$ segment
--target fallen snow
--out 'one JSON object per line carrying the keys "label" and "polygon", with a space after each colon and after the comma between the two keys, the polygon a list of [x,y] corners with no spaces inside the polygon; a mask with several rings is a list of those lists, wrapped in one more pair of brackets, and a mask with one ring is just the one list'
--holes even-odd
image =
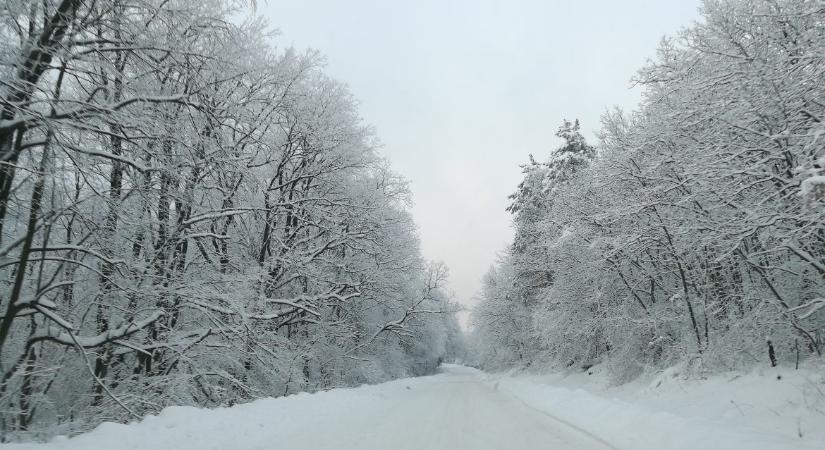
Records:
{"label": "fallen snow", "polygon": [[742,376],[722,375],[701,381],[688,382],[671,370],[645,384],[638,382],[618,387],[607,387],[597,375],[506,376],[485,374],[470,368],[446,365],[439,375],[401,380],[378,385],[260,400],[248,404],[210,410],[175,406],[130,425],[104,423],[91,432],[69,439],[60,437],[46,444],[11,444],[0,447],[12,450],[148,449],[208,450],[323,449],[520,449],[596,450],[601,449],[640,450],[722,450],[825,449],[825,412],[816,412],[823,400],[822,376],[813,371],[772,370]]}
{"label": "fallen snow", "polygon": [[722,450],[739,449],[756,450],[825,449],[825,379],[821,370],[766,369],[747,374],[730,373],[713,376],[703,380],[687,380],[674,368],[658,376],[619,386],[610,386],[597,366],[587,373],[572,373],[541,376],[488,376],[488,382],[532,407],[549,413],[561,420],[586,429],[621,449],[644,450]]}
{"label": "fallen snow", "polygon": [[523,405],[516,400],[497,392],[485,383],[481,372],[460,366],[445,366],[440,375],[400,380],[379,385],[309,394],[299,394],[277,399],[266,399],[232,407],[209,410],[186,407],[169,407],[156,417],[148,417],[139,423],[124,425],[106,423],[87,433],[71,439],[57,439],[47,444],[8,445],[2,448],[41,450],[114,450],[118,449],[233,450],[334,450],[475,449],[531,449],[602,450],[612,448],[591,437]]}

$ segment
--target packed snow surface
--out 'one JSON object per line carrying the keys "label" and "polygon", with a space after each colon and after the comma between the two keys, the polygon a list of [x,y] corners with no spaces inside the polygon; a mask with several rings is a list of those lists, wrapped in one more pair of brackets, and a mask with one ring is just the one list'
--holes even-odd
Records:
{"label": "packed snow surface", "polygon": [[415,449],[541,449],[600,450],[609,448],[590,436],[553,419],[496,390],[484,381],[482,372],[458,366],[445,366],[439,375],[397,381],[352,389],[340,389],[313,394],[299,394],[277,399],[265,399],[234,407],[209,410],[186,407],[171,407],[154,417],[129,425],[106,423],[87,434],[39,445],[10,445],[10,450],[37,449],[107,450],[124,449],[229,450],[356,449],[360,450]]}
{"label": "packed snow surface", "polygon": [[[752,450],[825,448],[815,433],[800,439],[795,433],[775,429],[756,420],[751,428],[744,423],[702,419],[691,415],[692,405],[684,399],[666,397],[681,403],[681,414],[669,412],[654,401],[611,398],[573,386],[570,380],[530,377],[495,376],[462,366],[444,365],[439,375],[400,380],[382,384],[256,401],[248,404],[210,410],[187,407],[171,407],[138,423],[124,425],[105,423],[90,432],[70,439],[58,438],[46,444],[14,444],[3,447],[11,450],[150,449],[206,450],[211,449],[241,450],[304,449],[368,450],[373,449],[507,449],[594,450],[745,449]],[[712,416],[726,401],[723,394],[731,385],[717,386],[710,382],[708,390],[718,394],[705,399],[706,411]],[[748,396],[746,391],[734,389],[740,395]],[[743,402],[735,408],[749,409]],[[751,380],[746,386],[762,383]]]}

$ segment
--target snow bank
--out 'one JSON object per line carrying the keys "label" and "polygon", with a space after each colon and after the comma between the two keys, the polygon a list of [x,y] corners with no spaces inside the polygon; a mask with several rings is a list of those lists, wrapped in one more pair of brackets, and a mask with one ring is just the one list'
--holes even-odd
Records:
{"label": "snow bank", "polygon": [[353,439],[353,435],[363,431],[362,417],[381,416],[386,408],[391,407],[391,398],[410,393],[410,389],[428,383],[432,377],[411,378],[375,385],[313,393],[301,393],[279,398],[269,398],[225,408],[205,409],[193,407],[168,407],[156,416],[149,415],[139,422],[128,424],[103,423],[91,431],[72,438],[57,437],[45,444],[0,444],[0,448],[11,450],[247,450],[339,449],[341,440]]}
{"label": "snow bank", "polygon": [[492,377],[488,380],[495,388],[512,396],[525,404],[578,428],[586,430],[622,450],[724,450],[741,449],[754,450],[825,449],[825,391],[821,371],[768,370],[744,375],[728,374],[697,381],[685,381],[676,370],[670,370],[651,380],[641,381],[618,387],[608,387],[604,377],[581,374],[555,375],[540,377]]}

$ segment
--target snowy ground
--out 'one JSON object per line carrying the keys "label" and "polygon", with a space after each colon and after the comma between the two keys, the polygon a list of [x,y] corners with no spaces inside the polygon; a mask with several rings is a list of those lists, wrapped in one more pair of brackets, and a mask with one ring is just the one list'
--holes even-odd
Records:
{"label": "snowy ground", "polygon": [[[590,382],[589,392],[580,388],[593,379],[570,377],[507,377],[487,375],[474,369],[447,365],[439,375],[396,381],[379,385],[262,400],[229,408],[207,410],[185,407],[168,408],[160,414],[131,425],[103,424],[92,432],[70,439],[58,439],[49,443],[0,446],[14,450],[99,449],[177,449],[181,450],[324,449],[524,449],[592,450],[613,449],[629,450],[660,449],[825,449],[825,414],[801,421],[790,413],[786,404],[776,404],[779,395],[764,395],[774,420],[769,422],[753,399],[763,392],[774,374],[750,376],[731,381],[711,379],[696,386],[676,382],[671,373],[659,380],[658,386],[645,389],[632,385],[618,389],[602,389]],[[790,376],[773,392],[788,396],[805,383]],[[736,414],[721,411],[726,403]],[[732,405],[725,395],[736,397]],[[798,427],[806,429],[799,439]],[[797,424],[787,431],[788,423]]]}
{"label": "snowy ground", "polygon": [[825,449],[825,373],[820,369],[793,370],[782,368],[759,370],[749,374],[719,374],[703,380],[686,380],[675,367],[655,377],[643,378],[622,386],[610,386],[605,373],[595,366],[588,374],[583,372],[540,376],[516,376],[486,375],[488,382],[509,395],[539,410],[550,411],[559,419],[582,427],[610,442],[616,448],[632,450],[726,450],[737,449],[758,450]]}

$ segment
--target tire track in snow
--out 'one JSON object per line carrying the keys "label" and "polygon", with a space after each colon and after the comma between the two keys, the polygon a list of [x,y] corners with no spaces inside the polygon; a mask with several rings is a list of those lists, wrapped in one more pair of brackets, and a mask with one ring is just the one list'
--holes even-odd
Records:
{"label": "tire track in snow", "polygon": [[505,390],[498,390],[499,381],[497,381],[494,388],[485,383],[482,383],[495,394],[500,395],[515,401],[530,410],[541,415],[551,419],[565,427],[569,428],[590,439],[597,442],[608,449],[613,450],[622,450],[599,436],[583,428],[568,421],[558,417],[547,411],[535,407],[514,394]]}

